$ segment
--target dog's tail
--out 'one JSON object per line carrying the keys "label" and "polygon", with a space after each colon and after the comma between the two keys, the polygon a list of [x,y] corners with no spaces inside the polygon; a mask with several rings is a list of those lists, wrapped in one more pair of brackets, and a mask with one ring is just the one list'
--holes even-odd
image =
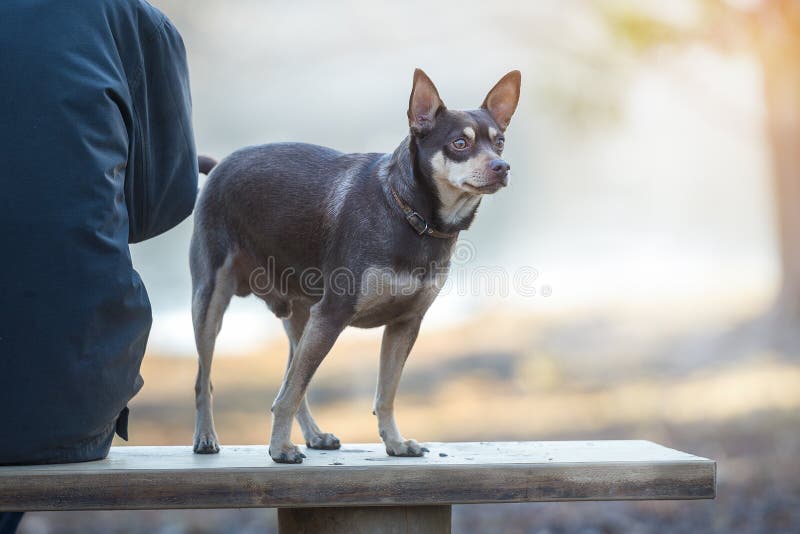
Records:
{"label": "dog's tail", "polygon": [[211,171],[218,163],[215,159],[207,156],[200,155],[198,158],[199,172],[203,174],[208,175]]}

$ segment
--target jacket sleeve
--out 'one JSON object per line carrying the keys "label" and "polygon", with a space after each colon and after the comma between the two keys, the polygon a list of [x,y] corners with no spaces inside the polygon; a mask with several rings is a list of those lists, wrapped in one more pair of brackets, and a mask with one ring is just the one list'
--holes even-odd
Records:
{"label": "jacket sleeve", "polygon": [[133,102],[132,142],[125,188],[129,220],[129,242],[134,243],[154,237],[174,227],[188,216],[192,211],[197,193],[198,179],[198,167],[191,118],[191,98],[186,53],[181,36],[167,18],[162,15],[149,35],[145,36],[141,42],[141,64],[136,78],[130,83]]}

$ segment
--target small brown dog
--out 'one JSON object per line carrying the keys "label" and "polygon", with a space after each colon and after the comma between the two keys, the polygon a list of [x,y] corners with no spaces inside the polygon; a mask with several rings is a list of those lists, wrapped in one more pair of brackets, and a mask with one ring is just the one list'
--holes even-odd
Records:
{"label": "small brown dog", "polygon": [[[510,71],[492,88],[478,111],[447,110],[430,78],[418,68],[415,72],[408,112],[410,135],[390,154],[344,154],[325,147],[293,143],[263,145],[239,150],[214,167],[198,201],[190,257],[193,290],[192,313],[199,360],[196,393],[197,413],[194,452],[215,453],[220,450],[213,421],[210,373],[214,346],[225,311],[233,295],[246,296],[253,293],[263,299],[275,315],[282,318],[290,344],[289,361],[283,384],[272,407],[273,421],[269,453],[275,462],[300,463],[305,456],[290,440],[291,422],[296,415],[309,449],[338,449],[341,443],[333,434],[322,432],[311,415],[304,393],[313,375],[345,326],[369,328],[385,325],[374,411],[388,455],[421,456],[426,449],[399,434],[392,409],[403,366],[416,339],[423,316],[441,289],[458,233],[470,226],[483,195],[493,193],[508,184],[509,165],[501,158],[507,128],[519,100],[521,73]],[[214,164],[204,159],[200,167],[208,172]]]}

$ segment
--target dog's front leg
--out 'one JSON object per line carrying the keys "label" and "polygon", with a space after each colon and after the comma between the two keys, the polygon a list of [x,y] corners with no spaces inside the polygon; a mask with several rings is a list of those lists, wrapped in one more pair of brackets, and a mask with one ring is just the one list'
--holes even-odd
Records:
{"label": "dog's front leg", "polygon": [[388,454],[394,456],[421,456],[428,451],[414,440],[405,440],[398,430],[394,416],[394,400],[398,388],[403,367],[417,336],[422,318],[419,317],[388,324],[385,329],[381,349],[379,373],[374,412],[378,416],[379,433],[384,442]]}
{"label": "dog's front leg", "polygon": [[304,397],[306,389],[314,373],[335,342],[341,332],[347,324],[347,320],[341,312],[323,306],[324,300],[311,308],[311,314],[286,373],[282,386],[272,406],[272,415],[273,419],[269,453],[273,460],[280,463],[300,463],[305,456],[290,440],[292,421]]}

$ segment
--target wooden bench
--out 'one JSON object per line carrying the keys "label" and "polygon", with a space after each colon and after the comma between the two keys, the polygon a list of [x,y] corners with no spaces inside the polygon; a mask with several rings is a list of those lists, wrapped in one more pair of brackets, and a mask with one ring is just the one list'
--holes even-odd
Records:
{"label": "wooden bench", "polygon": [[450,532],[450,505],[460,503],[496,503],[589,500],[706,499],[715,498],[716,462],[671,449],[646,441],[563,441],[559,442],[429,443],[430,452],[423,458],[397,458],[387,456],[381,444],[350,444],[337,451],[306,450],[307,457],[302,465],[275,464],[270,460],[265,446],[224,446],[218,455],[194,455],[189,447],[114,447],[106,460],[79,464],[0,467],[0,511],[89,510],[277,507],[281,533],[308,532]]}

